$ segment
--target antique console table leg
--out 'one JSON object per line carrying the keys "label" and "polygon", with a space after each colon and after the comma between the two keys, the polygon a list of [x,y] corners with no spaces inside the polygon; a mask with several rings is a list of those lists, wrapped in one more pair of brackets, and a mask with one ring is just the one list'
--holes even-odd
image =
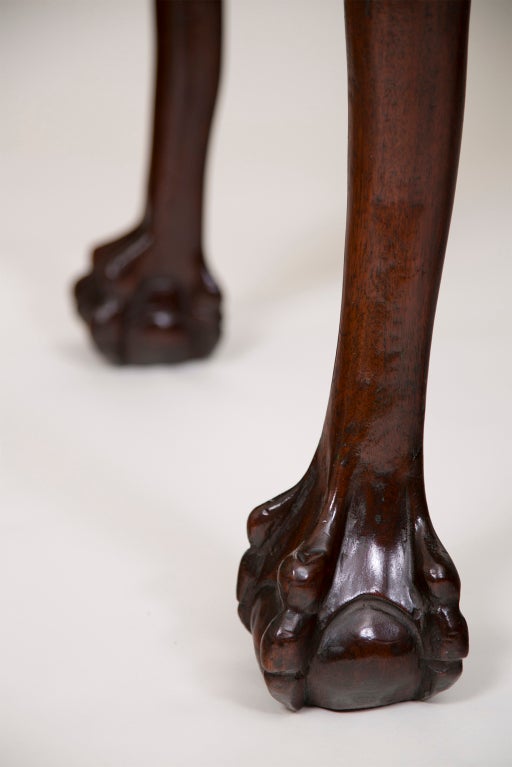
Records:
{"label": "antique console table leg", "polygon": [[206,269],[202,249],[203,179],[208,138],[218,85],[221,48],[221,0],[156,0],[157,58],[153,138],[146,208],[140,224],[121,238],[97,248],[93,254],[91,272],[76,284],[75,293],[78,309],[89,328],[96,346],[112,361],[120,363],[171,363],[207,355],[215,345],[220,335],[220,292]]}
{"label": "antique console table leg", "polygon": [[345,6],[349,88],[349,194],[344,283],[339,338],[330,399],[320,443],[306,475],[295,487],[252,511],[248,523],[250,547],[240,565],[238,592],[240,616],[253,635],[257,657],[271,693],[291,709],[314,705],[339,710],[372,707],[410,699],[423,699],[450,686],[460,674],[468,646],[467,627],[458,607],[460,584],[455,567],[431,525],[424,490],[422,451],[427,372],[433,323],[454,194],[463,119],[469,2],[428,0],[347,0]]}

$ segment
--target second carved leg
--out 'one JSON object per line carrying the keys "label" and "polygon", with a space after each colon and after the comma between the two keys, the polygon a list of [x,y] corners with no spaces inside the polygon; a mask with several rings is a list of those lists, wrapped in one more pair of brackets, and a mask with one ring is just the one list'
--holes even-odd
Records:
{"label": "second carved leg", "polygon": [[220,293],[205,264],[202,246],[203,185],[207,145],[218,85],[221,48],[221,0],[156,0],[157,58],[153,140],[146,209],[141,222],[127,234],[94,250],[91,272],[75,285],[75,294],[78,311],[89,328],[95,345],[111,361],[130,364],[173,363],[208,355],[220,337]]}
{"label": "second carved leg", "polygon": [[337,354],[328,410],[319,447],[305,476],[293,489],[252,511],[248,525],[250,546],[240,565],[238,592],[240,617],[253,635],[256,654],[271,693],[291,709],[314,705],[339,710],[372,707],[413,699],[424,699],[449,687],[460,675],[468,641],[466,624],[459,610],[460,583],[455,567],[432,527],[425,497],[423,474],[423,428],[429,353],[436,303],[453,201],[462,126],[469,5],[465,0],[447,2],[406,0],[346,1],[346,22],[349,86],[349,195],[343,299]]}

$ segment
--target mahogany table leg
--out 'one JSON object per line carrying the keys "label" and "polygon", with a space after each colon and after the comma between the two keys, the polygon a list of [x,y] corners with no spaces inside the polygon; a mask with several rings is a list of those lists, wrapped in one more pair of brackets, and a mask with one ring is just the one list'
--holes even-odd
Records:
{"label": "mahogany table leg", "polygon": [[424,490],[422,451],[427,372],[433,323],[454,194],[463,117],[469,4],[466,0],[345,1],[349,89],[349,197],[342,311],[335,369],[323,433],[308,472],[294,488],[255,509],[247,521],[250,546],[241,563],[238,586],[239,614],[253,635],[257,657],[272,695],[292,709],[313,705],[339,710],[372,707],[410,699],[423,699],[450,686],[460,675],[468,644],[467,627],[458,607],[460,584],[455,567],[431,525]]}
{"label": "mahogany table leg", "polygon": [[97,248],[92,255],[92,271],[76,284],[75,293],[78,309],[89,328],[96,346],[111,360],[120,363],[170,363],[207,355],[215,345],[220,335],[220,293],[205,265],[202,249],[203,178],[208,139],[219,79],[221,44],[221,0],[155,0],[157,39],[156,86],[152,151],[145,213],[139,225],[121,238]]}

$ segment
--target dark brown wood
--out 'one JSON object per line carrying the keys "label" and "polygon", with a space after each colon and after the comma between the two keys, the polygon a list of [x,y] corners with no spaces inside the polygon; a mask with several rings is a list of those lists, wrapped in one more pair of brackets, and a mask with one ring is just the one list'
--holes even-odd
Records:
{"label": "dark brown wood", "polygon": [[252,511],[248,524],[250,546],[241,563],[238,586],[240,616],[253,635],[257,657],[272,695],[293,710],[309,704],[339,710],[373,707],[410,699],[423,699],[450,686],[459,676],[468,647],[467,627],[458,607],[460,584],[455,567],[432,527],[426,503],[423,474],[423,428],[429,354],[436,303],[453,202],[463,118],[469,6],[465,0],[394,0],[372,1],[348,0],[345,5],[349,87],[349,196],[343,298],[338,346],[331,393],[320,443],[305,477],[292,489]]}
{"label": "dark brown wood", "polygon": [[91,272],[76,284],[75,293],[78,310],[90,329],[94,343],[112,362],[133,364],[172,363],[209,354],[217,343],[220,333],[220,292],[205,265],[202,246],[203,180],[208,139],[219,79],[221,44],[221,0],[156,0],[157,60],[153,139],[146,207],[141,222],[125,236],[94,249]]}

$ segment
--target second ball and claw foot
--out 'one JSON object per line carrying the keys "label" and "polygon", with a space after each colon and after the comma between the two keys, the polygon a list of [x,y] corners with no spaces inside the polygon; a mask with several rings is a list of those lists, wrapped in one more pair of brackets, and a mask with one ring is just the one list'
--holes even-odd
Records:
{"label": "second ball and claw foot", "polygon": [[221,328],[221,296],[218,288],[202,263],[198,263],[194,278],[183,281],[164,273],[152,264],[153,243],[151,234],[142,224],[126,235],[94,250],[91,271],[76,283],[74,291],[78,312],[89,329],[94,345],[110,361],[119,364],[172,364],[209,355],[219,341]]}

